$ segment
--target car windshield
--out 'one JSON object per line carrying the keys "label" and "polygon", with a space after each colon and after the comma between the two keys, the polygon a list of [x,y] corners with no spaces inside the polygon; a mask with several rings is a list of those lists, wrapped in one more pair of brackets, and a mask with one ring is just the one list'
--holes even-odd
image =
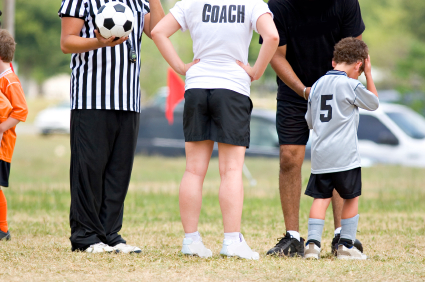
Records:
{"label": "car windshield", "polygon": [[425,139],[425,119],[420,115],[413,112],[412,113],[408,112],[385,112],[391,120],[395,123],[409,136],[415,139]]}

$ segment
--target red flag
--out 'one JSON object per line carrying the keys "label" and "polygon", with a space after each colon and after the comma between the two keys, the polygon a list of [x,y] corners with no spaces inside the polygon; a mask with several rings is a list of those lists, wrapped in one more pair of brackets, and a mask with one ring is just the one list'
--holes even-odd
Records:
{"label": "red flag", "polygon": [[12,63],[10,63],[10,66],[13,72],[14,72],[14,71]]}
{"label": "red flag", "polygon": [[185,87],[184,81],[170,68],[168,70],[168,76],[167,80],[168,88],[168,96],[166,102],[166,110],[165,115],[170,125],[173,124],[173,113],[175,108],[178,103],[184,99]]}

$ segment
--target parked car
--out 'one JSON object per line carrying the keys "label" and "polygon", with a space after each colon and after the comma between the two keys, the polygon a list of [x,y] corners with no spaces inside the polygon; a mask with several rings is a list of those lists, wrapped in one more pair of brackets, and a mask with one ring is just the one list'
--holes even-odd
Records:
{"label": "parked car", "polygon": [[40,111],[36,117],[34,124],[40,132],[41,134],[46,135],[53,133],[70,133],[70,107],[69,102],[63,102],[56,106],[50,107]]}

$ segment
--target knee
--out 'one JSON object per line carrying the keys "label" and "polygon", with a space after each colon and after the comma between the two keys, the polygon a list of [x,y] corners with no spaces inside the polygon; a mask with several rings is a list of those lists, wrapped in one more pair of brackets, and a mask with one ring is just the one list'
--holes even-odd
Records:
{"label": "knee", "polygon": [[201,166],[187,166],[185,172],[198,177],[205,177],[207,170],[208,169]]}
{"label": "knee", "polygon": [[220,176],[221,178],[230,177],[237,175],[242,175],[242,167],[236,166],[227,166],[223,167],[220,167],[219,170]]}
{"label": "knee", "polygon": [[304,154],[298,150],[282,150],[281,148],[280,155],[280,173],[284,173],[293,171],[294,170],[300,170],[303,162],[304,156]]}

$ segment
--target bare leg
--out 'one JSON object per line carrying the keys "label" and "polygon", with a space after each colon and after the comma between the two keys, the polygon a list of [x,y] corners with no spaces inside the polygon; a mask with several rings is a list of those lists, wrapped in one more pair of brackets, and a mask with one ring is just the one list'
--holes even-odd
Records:
{"label": "bare leg", "polygon": [[344,201],[340,196],[338,192],[334,189],[332,199],[332,204],[334,221],[334,225],[335,229],[341,227],[341,216],[343,208],[344,202]]}
{"label": "bare leg", "polygon": [[290,230],[299,231],[299,214],[301,191],[301,167],[304,159],[305,151],[305,146],[301,145],[280,145],[280,164],[279,183],[280,199],[285,222],[286,230]]}
{"label": "bare leg", "polygon": [[202,188],[204,179],[207,171],[213,148],[214,142],[212,141],[200,141],[196,142],[185,142],[186,158],[186,169],[180,185],[179,196],[180,215],[185,233],[192,233],[198,231],[198,224],[202,201]]}
{"label": "bare leg", "polygon": [[218,143],[219,155],[219,168],[221,180],[219,195],[219,199],[220,207],[222,212],[224,229],[224,233],[236,232],[240,232],[241,218],[242,214],[244,191],[243,192],[242,172],[246,148],[242,146],[238,146],[221,143]]}
{"label": "bare leg", "polygon": [[328,199],[314,199],[310,212],[309,218],[321,219],[323,220],[325,219],[326,211],[331,201],[331,198],[326,198]]}
{"label": "bare leg", "polygon": [[342,219],[347,219],[355,217],[358,213],[358,201],[359,197],[355,197],[357,198],[349,199],[345,200],[344,203],[342,213]]}

